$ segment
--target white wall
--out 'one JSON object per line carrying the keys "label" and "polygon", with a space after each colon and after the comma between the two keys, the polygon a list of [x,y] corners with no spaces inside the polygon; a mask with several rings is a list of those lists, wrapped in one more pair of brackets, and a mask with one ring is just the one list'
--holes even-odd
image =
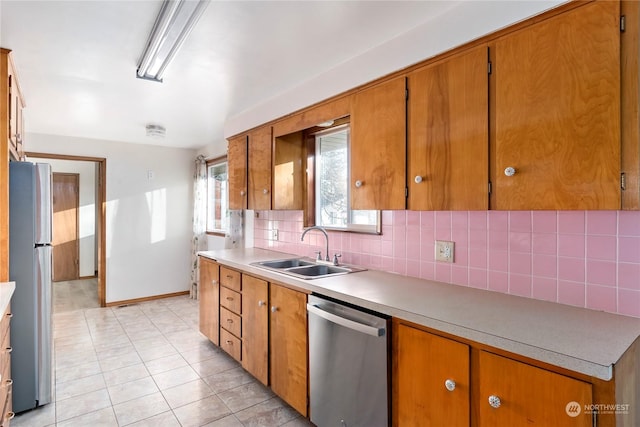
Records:
{"label": "white wall", "polygon": [[[106,215],[106,299],[107,303],[189,290],[192,223],[192,177],[196,151],[91,139],[28,133],[26,137],[26,147],[30,151],[106,158],[106,194],[107,198]],[[154,179],[148,179],[148,171],[153,171]]]}
{"label": "white wall", "polygon": [[381,45],[374,46],[368,51],[341,64],[328,72],[314,76],[283,93],[229,119],[225,124],[224,135],[229,137],[259,125],[338,94],[434,56],[527,18],[565,2],[565,0],[524,0],[522,1],[461,1],[441,15],[430,20]]}
{"label": "white wall", "polygon": [[29,157],[28,161],[47,163],[51,165],[53,172],[72,173],[79,174],[79,203],[80,207],[79,212],[79,277],[94,276],[97,269],[96,260],[96,247],[95,196],[96,192],[95,185],[95,162],[77,161],[50,159],[42,159]]}

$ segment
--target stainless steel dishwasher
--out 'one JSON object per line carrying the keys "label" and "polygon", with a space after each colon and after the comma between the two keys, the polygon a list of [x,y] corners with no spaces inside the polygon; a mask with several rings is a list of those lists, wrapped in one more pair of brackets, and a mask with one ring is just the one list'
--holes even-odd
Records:
{"label": "stainless steel dishwasher", "polygon": [[388,358],[389,350],[389,318],[382,315],[364,311],[323,298],[311,294],[308,301],[310,396],[310,419],[317,427],[373,427],[390,425],[389,396],[390,374]]}

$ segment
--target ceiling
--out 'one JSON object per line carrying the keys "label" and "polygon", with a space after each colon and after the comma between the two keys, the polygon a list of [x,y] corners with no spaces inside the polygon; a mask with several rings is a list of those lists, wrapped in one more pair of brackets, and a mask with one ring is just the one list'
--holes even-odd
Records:
{"label": "ceiling", "polygon": [[[137,63],[161,5],[161,0],[97,1],[22,1],[2,0],[0,4],[0,46],[12,49],[27,107],[25,125],[27,132],[191,148],[223,143],[225,122],[243,112],[347,61],[432,19],[459,2],[444,1],[212,1],[165,74],[163,84],[135,78]],[[152,139],[144,135],[146,124],[159,124],[167,128],[165,139]]]}

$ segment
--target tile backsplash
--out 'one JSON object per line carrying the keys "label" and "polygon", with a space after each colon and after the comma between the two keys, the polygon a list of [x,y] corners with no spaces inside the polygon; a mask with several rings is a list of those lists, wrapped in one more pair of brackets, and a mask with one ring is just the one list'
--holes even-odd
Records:
{"label": "tile backsplash", "polygon": [[[640,212],[632,211],[418,211],[382,211],[382,235],[371,235],[329,231],[330,254],[341,253],[343,262],[420,278],[473,287],[610,312],[640,317]],[[325,250],[324,235],[315,231],[308,232],[304,242],[300,242],[303,220],[303,211],[257,211],[254,226],[254,246],[313,257],[316,250]],[[455,242],[454,264],[437,262],[434,258],[434,240],[447,240]],[[274,229],[278,229],[278,240],[272,239]]]}

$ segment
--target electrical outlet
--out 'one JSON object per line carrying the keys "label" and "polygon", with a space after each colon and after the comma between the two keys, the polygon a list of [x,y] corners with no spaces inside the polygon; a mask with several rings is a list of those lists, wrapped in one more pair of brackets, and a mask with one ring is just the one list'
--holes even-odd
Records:
{"label": "electrical outlet", "polygon": [[276,241],[280,240],[279,239],[279,230],[277,229],[272,229],[271,232],[271,240]]}
{"label": "electrical outlet", "polygon": [[435,240],[435,260],[438,261],[452,263],[454,262],[454,242],[447,241],[443,241]]}

